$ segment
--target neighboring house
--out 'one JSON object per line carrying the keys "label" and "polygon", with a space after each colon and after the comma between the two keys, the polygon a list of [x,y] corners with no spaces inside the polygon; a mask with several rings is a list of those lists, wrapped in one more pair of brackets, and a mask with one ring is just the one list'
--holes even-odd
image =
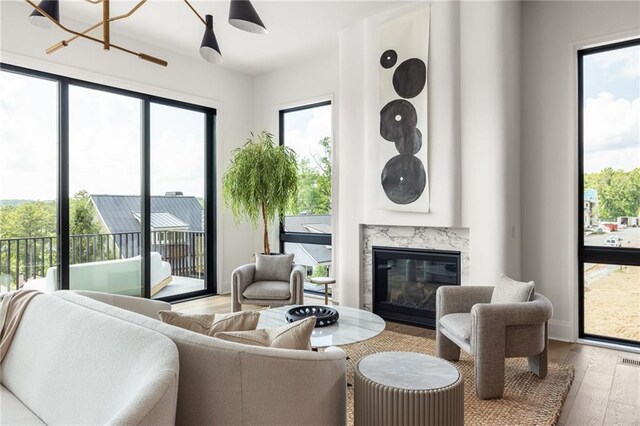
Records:
{"label": "neighboring house", "polygon": [[[307,272],[311,273],[314,266],[323,265],[329,267],[329,275],[331,275],[332,251],[331,246],[303,243],[286,243],[286,252],[295,254],[295,263],[307,266]],[[285,231],[292,232],[331,233],[331,215],[301,215],[289,216],[285,216]]]}
{"label": "neighboring house", "polygon": [[583,209],[584,223],[584,227],[587,228],[591,226],[598,226],[599,222],[598,213],[598,197],[597,190],[592,188],[584,190],[584,204]]}
{"label": "neighboring house", "polygon": [[[203,216],[204,211],[197,198],[192,196],[183,196],[178,193],[171,193],[164,196],[152,196],[150,200],[151,238],[152,250],[160,253],[163,259],[170,262],[174,271],[178,272],[182,269],[190,274],[198,275],[203,272],[204,235]],[[110,240],[118,249],[121,257],[126,258],[138,255],[140,251],[140,240],[141,218],[139,196],[112,195],[100,195],[94,194],[89,196],[98,220],[101,224],[104,233],[111,234]]]}

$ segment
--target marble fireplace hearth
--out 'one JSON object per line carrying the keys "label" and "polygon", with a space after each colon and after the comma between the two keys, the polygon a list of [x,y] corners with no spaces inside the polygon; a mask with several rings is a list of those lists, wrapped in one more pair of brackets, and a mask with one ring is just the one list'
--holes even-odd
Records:
{"label": "marble fireplace hearth", "polygon": [[469,283],[469,249],[470,241],[468,228],[449,228],[379,225],[360,225],[361,243],[361,272],[362,282],[360,298],[361,309],[372,311],[373,259],[373,246],[385,247],[456,251],[460,252],[460,281],[463,286]]}

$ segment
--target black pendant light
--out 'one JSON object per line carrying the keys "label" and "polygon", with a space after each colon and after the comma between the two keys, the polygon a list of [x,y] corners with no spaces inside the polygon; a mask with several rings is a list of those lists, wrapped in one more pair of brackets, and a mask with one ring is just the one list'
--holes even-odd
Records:
{"label": "black pendant light", "polygon": [[[60,22],[59,1],[57,0],[42,0],[38,6],[40,8],[56,21]],[[50,28],[52,24],[50,20],[37,10],[34,9],[32,13],[29,16],[29,21],[34,25],[43,28]]]}
{"label": "black pendant light", "polygon": [[213,31],[213,19],[212,15],[206,15],[206,27],[202,41],[200,49],[200,53],[203,58],[208,62],[215,64],[221,64],[223,60],[220,49],[217,42],[215,35]]}
{"label": "black pendant light", "polygon": [[251,3],[249,0],[231,0],[230,5],[228,23],[239,29],[256,34],[266,34],[267,30],[265,26]]}

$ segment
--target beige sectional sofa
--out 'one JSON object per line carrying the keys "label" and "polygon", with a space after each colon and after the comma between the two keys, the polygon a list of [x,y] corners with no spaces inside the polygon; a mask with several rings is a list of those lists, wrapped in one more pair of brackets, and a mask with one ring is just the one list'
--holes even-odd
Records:
{"label": "beige sectional sofa", "polygon": [[171,340],[159,333],[52,295],[42,294],[33,298],[26,308],[10,346],[0,366],[0,425],[30,424],[76,424],[91,425],[106,424],[171,425],[175,420],[179,369],[178,350]]}
{"label": "beige sectional sofa", "polygon": [[346,424],[346,353],[340,348],[329,348],[324,352],[300,351],[267,348],[243,345],[206,336],[165,324],[158,320],[152,319],[154,311],[169,307],[161,302],[116,295],[104,295],[87,292],[80,294],[68,291],[57,291],[54,295],[67,301],[160,333],[170,338],[176,345],[179,351],[180,373],[176,424],[183,425],[342,425]]}

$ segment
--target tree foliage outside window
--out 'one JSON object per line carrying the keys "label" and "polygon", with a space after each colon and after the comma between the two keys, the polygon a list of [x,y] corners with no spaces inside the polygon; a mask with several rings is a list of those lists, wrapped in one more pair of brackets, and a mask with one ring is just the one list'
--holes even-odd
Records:
{"label": "tree foliage outside window", "polygon": [[312,157],[312,160],[305,158],[300,161],[298,170],[299,180],[298,184],[299,188],[298,196],[288,209],[287,214],[293,215],[304,214],[331,214],[331,177],[332,173],[331,162],[331,156],[332,150],[330,137],[325,137],[318,142],[322,150],[320,155]]}
{"label": "tree foliage outside window", "polygon": [[597,190],[598,199],[597,212],[599,219],[605,221],[616,221],[618,217],[631,216],[640,216],[640,168],[636,168],[630,171],[616,170],[610,167],[604,169],[599,172],[589,173],[584,175],[584,188],[592,188]]}

